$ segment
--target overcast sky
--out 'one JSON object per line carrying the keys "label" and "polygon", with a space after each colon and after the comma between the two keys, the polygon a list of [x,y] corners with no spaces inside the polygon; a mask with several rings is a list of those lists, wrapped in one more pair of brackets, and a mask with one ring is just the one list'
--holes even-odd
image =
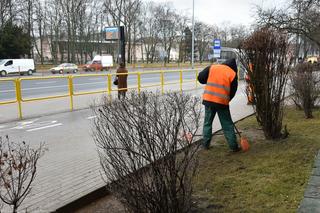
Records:
{"label": "overcast sky", "polygon": [[[220,25],[225,22],[229,22],[231,24],[241,24],[249,26],[254,20],[256,8],[257,5],[266,8],[277,6],[281,5],[288,0],[195,0],[195,19],[211,24]],[[190,17],[192,17],[192,0],[152,0],[155,2],[171,2],[178,11],[181,11],[186,14],[190,14]]]}

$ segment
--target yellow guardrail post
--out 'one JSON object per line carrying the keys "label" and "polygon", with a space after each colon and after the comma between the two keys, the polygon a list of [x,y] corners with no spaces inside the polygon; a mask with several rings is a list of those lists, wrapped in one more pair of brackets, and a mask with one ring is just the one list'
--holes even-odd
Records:
{"label": "yellow guardrail post", "polygon": [[198,78],[199,72],[200,71],[196,70],[196,80],[195,78],[196,82],[196,88],[198,88]]}
{"label": "yellow guardrail post", "polygon": [[70,101],[70,111],[73,111],[73,106],[74,108],[73,101],[73,78],[72,76],[68,76],[69,91]]}
{"label": "yellow guardrail post", "polygon": [[180,70],[180,93],[182,93],[182,87],[183,79],[182,70]]}
{"label": "yellow guardrail post", "polygon": [[18,105],[19,118],[22,119],[23,119],[22,111],[22,107],[21,103],[22,99],[21,86],[21,82],[20,78],[19,78],[15,80],[16,94],[17,101]]}
{"label": "yellow guardrail post", "polygon": [[112,100],[111,91],[112,93],[112,75],[110,74],[106,75],[108,76],[108,89],[107,90],[110,101]]}
{"label": "yellow guardrail post", "polygon": [[165,72],[161,71],[161,93],[163,96],[164,92],[164,73]]}
{"label": "yellow guardrail post", "polygon": [[138,94],[140,94],[141,90],[141,73],[139,72],[138,71],[137,76],[138,90]]}

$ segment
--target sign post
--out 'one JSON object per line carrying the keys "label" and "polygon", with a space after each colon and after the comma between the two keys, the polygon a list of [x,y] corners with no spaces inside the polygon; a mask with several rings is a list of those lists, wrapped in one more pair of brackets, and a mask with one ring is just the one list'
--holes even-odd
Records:
{"label": "sign post", "polygon": [[105,33],[105,40],[108,41],[118,41],[119,46],[118,53],[118,62],[119,64],[123,63],[125,67],[126,62],[125,57],[125,37],[124,26],[120,26],[118,27],[105,27],[104,31]]}
{"label": "sign post", "polygon": [[213,44],[214,42],[213,51],[213,57],[216,58],[220,58],[221,56],[221,40],[219,39],[214,39]]}

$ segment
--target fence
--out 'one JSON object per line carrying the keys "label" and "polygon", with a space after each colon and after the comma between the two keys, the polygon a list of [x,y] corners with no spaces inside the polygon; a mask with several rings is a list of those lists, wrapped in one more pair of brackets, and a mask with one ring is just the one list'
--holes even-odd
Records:
{"label": "fence", "polygon": [[[18,109],[18,118],[23,119],[22,107],[22,103],[33,102],[38,101],[55,99],[62,98],[70,98],[70,111],[74,111],[74,104],[73,99],[75,96],[79,96],[103,93],[107,93],[112,98],[112,92],[118,91],[118,89],[112,89],[112,79],[117,75],[127,75],[123,74],[109,73],[111,74],[86,74],[78,75],[60,76],[40,77],[10,78],[4,79],[0,79],[0,84],[12,84],[14,89],[8,91],[15,92],[15,97],[1,102],[0,98],[0,105],[15,104],[17,103]],[[140,95],[141,89],[145,88],[160,87],[162,95],[166,85],[179,85],[179,89],[182,93],[184,83],[189,83],[195,82],[195,87],[199,87],[198,86],[197,78],[199,70],[171,70],[169,71],[161,71],[139,72],[128,72],[128,78],[131,76],[136,78],[136,85],[132,87],[128,87],[127,89],[135,89]],[[65,80],[66,84],[64,85],[68,88],[66,92],[62,94],[49,96],[49,95],[40,96],[40,97],[25,98],[22,91],[24,91],[23,84],[25,82],[35,81],[37,82],[45,80],[50,80],[52,79]],[[86,91],[75,91],[75,85],[77,85],[73,81],[88,77],[105,78],[106,82],[106,87],[102,89]],[[157,77],[159,81],[154,83],[149,84],[145,84],[142,82],[143,78],[141,77],[151,75],[154,81]],[[179,77],[177,81],[166,81],[165,76],[175,74],[173,73],[179,74],[175,77]],[[191,79],[184,79],[184,73],[194,73]]]}

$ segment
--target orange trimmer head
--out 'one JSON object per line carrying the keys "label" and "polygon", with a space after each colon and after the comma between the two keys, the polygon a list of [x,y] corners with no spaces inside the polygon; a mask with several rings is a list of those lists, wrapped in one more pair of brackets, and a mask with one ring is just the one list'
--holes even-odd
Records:
{"label": "orange trimmer head", "polygon": [[247,151],[249,150],[250,146],[248,141],[247,138],[246,138],[242,136],[241,135],[236,126],[234,125],[236,131],[240,138],[240,144],[242,151],[246,152]]}

